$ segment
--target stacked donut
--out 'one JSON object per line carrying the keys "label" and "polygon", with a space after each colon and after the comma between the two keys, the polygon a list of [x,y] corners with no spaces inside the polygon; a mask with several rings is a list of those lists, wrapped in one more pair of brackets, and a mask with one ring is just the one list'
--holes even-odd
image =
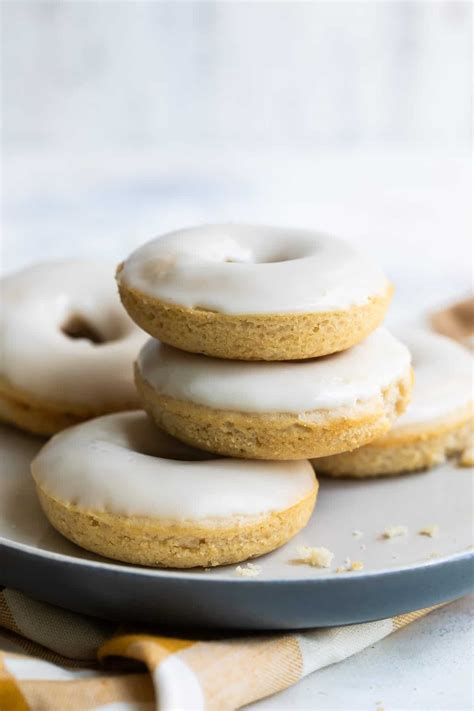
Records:
{"label": "stacked donut", "polygon": [[[100,551],[117,557],[172,566],[211,565],[236,562],[265,553],[286,542],[306,524],[315,506],[318,484],[308,459],[353,449],[386,432],[397,415],[404,411],[412,385],[409,350],[379,326],[390,300],[391,288],[380,269],[340,240],[310,232],[236,226],[216,226],[180,231],[157,239],[135,251],[116,271],[121,299],[131,318],[152,337],[142,348],[135,363],[135,380],[141,403],[158,427],[157,442],[166,434],[203,457],[225,456],[186,469],[191,480],[175,472],[172,480],[166,482],[166,495],[173,491],[173,510],[154,509],[162,525],[141,544],[136,541],[144,532],[143,521],[135,526],[133,544],[119,550],[102,541]],[[163,498],[164,485],[155,500]],[[60,511],[53,519],[58,526]]]}
{"label": "stacked donut", "polygon": [[117,271],[121,299],[132,319],[153,337],[142,350],[136,364],[136,383],[142,402],[158,426],[183,442],[207,451],[237,458],[276,460],[301,460],[351,450],[386,432],[397,415],[405,409],[411,388],[410,356],[407,349],[380,326],[393,290],[380,269],[345,243],[332,237],[305,231],[235,226],[215,226],[181,231],[156,239],[136,251]]}
{"label": "stacked donut", "polygon": [[[392,472],[386,456],[381,466],[380,449],[394,422],[406,409],[413,385],[409,349],[381,326],[393,290],[379,268],[349,245],[333,237],[301,230],[225,225],[182,230],[157,239],[136,250],[116,271],[120,297],[132,321],[108,293],[111,277],[86,264],[43,265],[3,282],[6,316],[2,328],[6,346],[0,370],[0,416],[30,430],[48,435],[81,420],[87,420],[58,434],[45,445],[31,466],[38,494],[48,519],[62,534],[84,548],[126,562],[169,567],[211,566],[243,561],[279,547],[305,526],[315,506],[318,484],[312,468],[334,475],[358,476]],[[464,441],[470,415],[451,385],[449,423],[443,422],[443,442],[436,441],[437,451],[452,452]],[[425,452],[429,449],[416,422],[414,446],[422,439]],[[135,395],[150,417],[139,411],[116,412],[136,407]],[[134,359],[136,393],[132,386],[132,363]],[[448,344],[462,361],[459,346]]]}

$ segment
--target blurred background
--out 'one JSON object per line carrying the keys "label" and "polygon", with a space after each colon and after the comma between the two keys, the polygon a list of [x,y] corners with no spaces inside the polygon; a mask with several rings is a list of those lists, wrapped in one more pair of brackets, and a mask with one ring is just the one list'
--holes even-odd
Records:
{"label": "blurred background", "polygon": [[340,234],[363,246],[380,260],[398,287],[396,306],[400,312],[417,307],[426,308],[463,295],[471,287],[471,3],[451,1],[288,2],[145,2],[25,0],[2,2],[2,271],[10,271],[34,260],[75,255],[96,255],[118,260],[143,241],[170,229],[204,222],[239,221],[312,227]]}

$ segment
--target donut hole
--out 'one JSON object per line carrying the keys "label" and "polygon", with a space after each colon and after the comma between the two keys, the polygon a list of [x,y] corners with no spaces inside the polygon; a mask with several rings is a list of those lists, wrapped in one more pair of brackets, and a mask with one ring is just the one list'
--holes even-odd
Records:
{"label": "donut hole", "polygon": [[270,264],[291,262],[302,259],[308,256],[308,252],[305,245],[295,244],[290,247],[280,248],[262,248],[254,250],[249,257],[247,254],[244,259],[237,256],[227,256],[224,261],[226,263],[234,263],[263,265]]}
{"label": "donut hole", "polygon": [[276,255],[272,258],[270,257],[262,259],[254,259],[249,262],[248,260],[243,260],[228,258],[224,261],[227,263],[239,263],[246,264],[250,263],[255,264],[264,264],[281,263],[285,262],[294,261],[302,257],[289,257],[285,255]]}
{"label": "donut hole", "polygon": [[190,464],[197,462],[207,461],[218,458],[218,456],[205,451],[201,452],[178,442],[174,445],[160,441],[157,443],[138,443],[130,442],[130,449],[135,452],[142,455]]}
{"label": "donut hole", "polygon": [[285,254],[277,254],[272,258],[268,258],[265,260],[263,260],[255,263],[264,264],[281,263],[294,261],[298,260],[302,258],[301,256],[293,256]]}
{"label": "donut hole", "polygon": [[72,315],[61,327],[62,332],[67,338],[76,339],[87,340],[96,345],[103,344],[106,340],[96,327],[80,315]]}
{"label": "donut hole", "polygon": [[122,432],[123,440],[123,446],[127,449],[142,455],[189,463],[223,458],[210,452],[202,451],[177,440],[162,429],[158,429],[151,419],[141,413],[138,417],[124,419]]}
{"label": "donut hole", "polygon": [[126,337],[130,331],[131,323],[127,323],[123,318],[119,318],[115,312],[107,311],[101,314],[97,314],[97,318],[93,320],[87,315],[77,312],[71,312],[60,328],[61,333],[69,339],[76,340],[89,341],[90,344],[99,346],[119,340]]}
{"label": "donut hole", "polygon": [[147,455],[190,464],[218,459],[218,455],[205,451],[201,451],[176,440],[169,436],[165,438],[160,438],[160,441],[153,446],[140,448],[141,453]]}

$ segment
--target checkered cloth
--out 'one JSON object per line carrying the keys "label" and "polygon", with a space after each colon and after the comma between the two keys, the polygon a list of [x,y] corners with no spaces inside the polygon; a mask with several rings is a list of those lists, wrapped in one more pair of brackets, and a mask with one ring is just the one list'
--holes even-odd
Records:
{"label": "checkered cloth", "polygon": [[235,709],[289,687],[308,674],[349,657],[430,612],[430,608],[374,622],[335,628],[229,638],[218,635],[205,635],[200,639],[163,636],[154,629],[125,628],[114,623],[90,618],[36,601],[15,590],[0,589],[0,710],[5,711],[113,711],[143,711],[160,707],[161,711],[206,709],[220,711]]}

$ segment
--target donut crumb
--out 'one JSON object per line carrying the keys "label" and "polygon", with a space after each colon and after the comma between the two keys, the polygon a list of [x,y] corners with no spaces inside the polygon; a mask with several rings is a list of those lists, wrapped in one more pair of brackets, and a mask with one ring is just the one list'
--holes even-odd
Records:
{"label": "donut crumb", "polygon": [[474,466],[474,444],[471,444],[463,450],[460,457],[457,464],[461,467],[466,467],[466,468]]}
{"label": "donut crumb", "polygon": [[382,534],[382,539],[392,539],[396,537],[402,537],[408,535],[408,528],[403,525],[395,525],[386,527]]}
{"label": "donut crumb", "polygon": [[315,567],[324,568],[329,568],[334,557],[334,553],[324,547],[299,546],[297,549],[298,557],[299,555],[298,561]]}
{"label": "donut crumb", "polygon": [[261,572],[261,566],[251,563],[247,563],[245,567],[241,566],[240,565],[236,567],[235,572],[238,576],[243,577],[254,577],[258,576]]}
{"label": "donut crumb", "polygon": [[364,569],[364,563],[361,561],[353,561],[352,562],[350,558],[346,558],[343,566],[338,566],[336,569],[336,573],[352,572],[356,572],[360,571]]}
{"label": "donut crumb", "polygon": [[432,538],[437,536],[439,532],[439,525],[435,524],[432,524],[425,526],[419,531],[419,535],[427,536]]}
{"label": "donut crumb", "polygon": [[357,529],[352,532],[352,536],[357,539],[358,539],[362,538],[364,534],[362,534],[364,533],[360,530]]}

